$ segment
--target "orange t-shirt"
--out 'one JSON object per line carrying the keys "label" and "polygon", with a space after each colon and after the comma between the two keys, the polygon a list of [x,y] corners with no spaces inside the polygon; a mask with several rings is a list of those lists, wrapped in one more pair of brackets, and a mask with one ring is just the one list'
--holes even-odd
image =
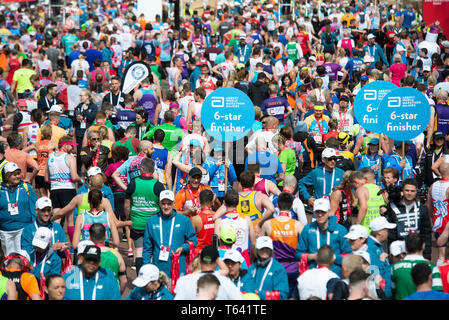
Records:
{"label": "orange t-shirt", "polygon": [[193,206],[195,206],[200,207],[199,196],[200,192],[206,189],[211,190],[212,192],[212,190],[208,185],[200,184],[199,188],[196,190],[190,190],[187,186],[182,188],[176,195],[175,197],[175,201],[174,206],[176,210],[185,210]]}
{"label": "orange t-shirt", "polygon": [[10,148],[5,151],[5,157],[7,161],[15,163],[21,170],[21,179],[25,181],[27,170],[27,168],[33,168],[33,169],[38,167],[38,163],[35,161],[31,155],[23,151],[19,150],[15,148]]}

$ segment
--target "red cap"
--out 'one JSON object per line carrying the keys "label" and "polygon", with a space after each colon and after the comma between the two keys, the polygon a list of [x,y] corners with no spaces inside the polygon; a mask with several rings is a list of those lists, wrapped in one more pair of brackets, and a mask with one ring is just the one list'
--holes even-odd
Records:
{"label": "red cap", "polygon": [[65,142],[61,142],[60,145],[61,146],[65,145],[69,144],[67,145],[77,146],[78,144],[72,141],[63,141]]}

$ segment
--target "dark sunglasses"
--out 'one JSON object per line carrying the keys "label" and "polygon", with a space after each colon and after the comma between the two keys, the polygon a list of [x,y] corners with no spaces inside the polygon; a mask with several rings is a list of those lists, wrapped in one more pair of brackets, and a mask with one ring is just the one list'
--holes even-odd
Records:
{"label": "dark sunglasses", "polygon": [[89,140],[94,141],[100,141],[100,138],[92,138]]}
{"label": "dark sunglasses", "polygon": [[331,157],[329,158],[325,158],[329,161],[335,161],[338,159],[335,157]]}

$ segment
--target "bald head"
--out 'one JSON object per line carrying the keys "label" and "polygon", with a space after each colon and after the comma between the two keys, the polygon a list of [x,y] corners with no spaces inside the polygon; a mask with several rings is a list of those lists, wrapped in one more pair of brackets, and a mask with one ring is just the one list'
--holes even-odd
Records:
{"label": "bald head", "polygon": [[286,175],[284,179],[284,188],[291,190],[295,190],[297,183],[297,181],[294,175]]}
{"label": "bald head", "polygon": [[139,153],[145,153],[145,151],[149,149],[150,147],[151,149],[152,143],[153,142],[146,140],[144,140],[139,143],[139,148],[138,146]]}
{"label": "bald head", "polygon": [[439,167],[439,172],[441,173],[442,177],[449,177],[449,163],[447,163],[443,162]]}

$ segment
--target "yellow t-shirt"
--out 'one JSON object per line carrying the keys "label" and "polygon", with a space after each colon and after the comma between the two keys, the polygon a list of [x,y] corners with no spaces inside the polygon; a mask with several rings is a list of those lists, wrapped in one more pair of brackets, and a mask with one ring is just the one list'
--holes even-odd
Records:
{"label": "yellow t-shirt", "polygon": [[13,79],[17,84],[17,85],[16,89],[17,93],[23,93],[28,88],[31,92],[33,89],[33,87],[30,80],[30,77],[35,74],[35,71],[27,68],[20,68],[14,72]]}

